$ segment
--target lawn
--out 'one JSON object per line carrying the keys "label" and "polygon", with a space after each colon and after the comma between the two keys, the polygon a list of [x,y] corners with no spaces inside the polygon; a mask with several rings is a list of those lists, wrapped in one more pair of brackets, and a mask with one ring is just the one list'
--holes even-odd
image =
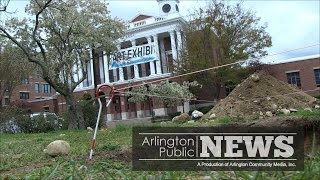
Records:
{"label": "lawn", "polygon": [[[202,171],[192,172],[176,171],[160,172],[156,171],[148,172],[131,171],[131,153],[130,149],[131,145],[132,126],[128,125],[121,125],[114,128],[101,131],[98,132],[95,154],[92,161],[87,160],[91,142],[92,134],[84,130],[72,131],[57,131],[48,133],[26,134],[1,134],[0,141],[0,169],[1,179],[320,179],[320,154],[313,157],[305,157],[305,171],[289,172],[257,172],[235,171]],[[43,149],[51,142],[59,139],[64,140],[70,143],[71,147],[71,153],[67,156],[53,158],[44,154]],[[195,123],[190,126],[196,126],[199,124]]]}

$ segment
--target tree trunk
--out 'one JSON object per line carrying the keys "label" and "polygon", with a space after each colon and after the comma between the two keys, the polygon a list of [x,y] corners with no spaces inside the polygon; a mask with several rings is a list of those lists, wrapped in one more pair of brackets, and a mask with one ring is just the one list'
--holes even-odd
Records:
{"label": "tree trunk", "polygon": [[78,103],[77,102],[73,94],[69,94],[69,95],[64,96],[66,100],[66,103],[68,108],[69,122],[68,129],[76,129],[80,128],[81,129],[85,129],[85,125],[83,113],[80,106],[76,104]]}

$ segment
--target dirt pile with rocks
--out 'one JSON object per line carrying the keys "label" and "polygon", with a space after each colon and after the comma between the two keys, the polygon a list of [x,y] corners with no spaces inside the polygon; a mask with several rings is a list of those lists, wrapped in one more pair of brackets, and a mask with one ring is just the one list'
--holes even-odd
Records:
{"label": "dirt pile with rocks", "polygon": [[276,114],[284,113],[285,110],[290,111],[295,111],[302,108],[309,108],[313,107],[320,102],[315,98],[303,92],[295,87],[284,82],[278,80],[273,77],[265,72],[262,71],[257,73],[253,74],[236,87],[227,97],[221,100],[204,116],[205,118],[226,116],[249,119],[255,119],[267,117],[270,117]]}

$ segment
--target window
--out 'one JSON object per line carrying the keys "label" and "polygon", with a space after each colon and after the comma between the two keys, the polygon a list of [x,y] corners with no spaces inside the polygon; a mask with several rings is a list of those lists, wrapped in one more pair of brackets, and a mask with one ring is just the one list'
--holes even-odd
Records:
{"label": "window", "polygon": [[44,112],[49,112],[49,106],[44,106],[43,108]]}
{"label": "window", "polygon": [[42,84],[42,93],[51,93],[51,86],[48,84]]}
{"label": "window", "polygon": [[39,84],[40,83],[35,83],[34,87],[35,91],[35,93],[40,93]]}
{"label": "window", "polygon": [[28,76],[22,76],[21,79],[21,83],[24,84],[29,84],[29,80]]}
{"label": "window", "polygon": [[291,73],[286,73],[287,75],[287,79],[289,84],[292,84],[298,86],[300,88],[301,88],[301,84],[299,72],[289,72]]}
{"label": "window", "polygon": [[109,78],[110,82],[116,82],[114,80],[113,71],[114,70],[109,70]]}
{"label": "window", "polygon": [[29,99],[29,92],[20,92],[20,99]]}
{"label": "window", "polygon": [[10,104],[9,100],[10,99],[6,97],[5,100],[4,105],[9,105]]}
{"label": "window", "polygon": [[316,69],[314,69],[315,78],[316,82],[316,86],[319,87],[320,87],[320,68]]}
{"label": "window", "polygon": [[83,82],[83,87],[87,87],[91,85],[92,85],[92,80],[91,73],[94,73],[92,72],[91,72],[91,68],[90,63],[89,61],[86,65],[87,72],[87,76],[85,80]]}

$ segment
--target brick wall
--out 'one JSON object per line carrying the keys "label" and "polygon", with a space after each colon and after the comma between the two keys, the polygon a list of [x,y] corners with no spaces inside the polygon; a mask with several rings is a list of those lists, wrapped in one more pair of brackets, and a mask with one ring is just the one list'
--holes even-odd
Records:
{"label": "brick wall", "polygon": [[268,67],[267,71],[273,76],[278,79],[282,81],[287,82],[287,76],[286,72],[298,71],[300,76],[301,84],[301,89],[304,91],[312,90],[317,89],[316,91],[310,92],[306,92],[309,94],[313,96],[318,96],[320,95],[320,91],[319,87],[317,87],[315,78],[314,69],[315,68],[320,68],[320,58],[312,58],[314,59],[310,59],[297,61],[285,63],[275,64]]}

